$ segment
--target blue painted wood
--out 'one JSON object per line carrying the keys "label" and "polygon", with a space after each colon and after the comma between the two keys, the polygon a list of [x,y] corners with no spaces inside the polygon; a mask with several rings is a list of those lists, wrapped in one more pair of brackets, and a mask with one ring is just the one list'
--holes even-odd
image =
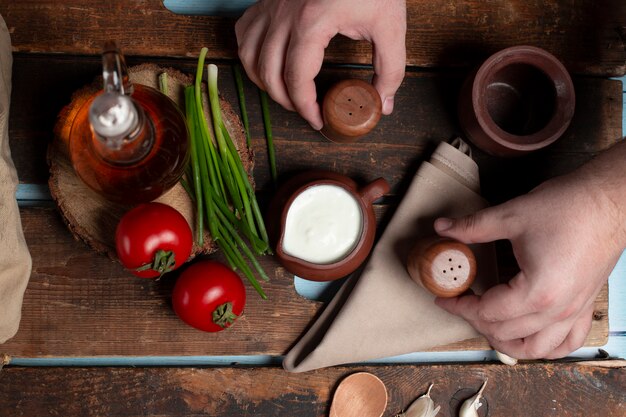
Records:
{"label": "blue painted wood", "polygon": [[145,357],[108,357],[94,358],[88,357],[66,358],[27,358],[11,357],[11,365],[21,366],[132,366],[223,366],[244,365],[257,366],[280,365],[283,357],[264,355],[256,355],[254,356],[167,356]]}
{"label": "blue painted wood", "polygon": [[[17,366],[157,366],[231,366],[235,365],[258,366],[281,366],[283,356],[255,355],[249,356],[190,356],[120,357],[38,358],[23,358],[15,357],[11,358],[11,364]],[[359,365],[372,364],[401,364],[434,363],[477,362],[489,362],[498,361],[495,352],[491,350],[479,351],[427,352],[419,352],[402,355],[361,363]],[[626,335],[611,335],[608,344],[601,348],[609,353],[611,357],[624,357],[626,352]],[[592,359],[598,356],[598,348],[582,348],[571,354],[569,358]]]}
{"label": "blue painted wood", "polygon": [[229,17],[239,17],[245,10],[245,9],[255,2],[255,0],[164,0],[163,3],[166,8],[177,14],[196,15],[224,16]]}
{"label": "blue painted wood", "polygon": [[[617,333],[621,332],[626,343],[626,251],[621,257],[609,278],[609,331]],[[622,356],[626,358],[626,349],[622,351]]]}
{"label": "blue painted wood", "polygon": [[32,202],[50,201],[51,197],[49,189],[46,184],[18,184],[16,192],[16,198],[20,205]]}

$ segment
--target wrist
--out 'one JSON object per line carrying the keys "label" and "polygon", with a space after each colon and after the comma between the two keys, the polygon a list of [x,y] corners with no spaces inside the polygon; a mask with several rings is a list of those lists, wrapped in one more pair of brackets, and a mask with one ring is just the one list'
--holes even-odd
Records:
{"label": "wrist", "polygon": [[626,141],[625,139],[604,152],[582,167],[579,171],[590,195],[597,199],[596,203],[607,217],[601,221],[607,221],[614,226],[614,235],[615,241],[623,251],[626,247]]}

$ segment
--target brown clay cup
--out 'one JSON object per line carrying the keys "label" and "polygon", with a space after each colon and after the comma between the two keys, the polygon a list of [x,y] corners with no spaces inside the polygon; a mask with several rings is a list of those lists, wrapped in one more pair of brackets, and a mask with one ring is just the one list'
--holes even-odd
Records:
{"label": "brown clay cup", "polygon": [[[390,191],[390,186],[385,179],[379,178],[363,187],[358,187],[355,181],[343,175],[329,171],[315,170],[305,172],[293,177],[278,190],[270,205],[270,215],[268,219],[270,237],[274,246],[278,261],[290,272],[302,278],[314,281],[332,281],[346,276],[355,271],[365,260],[373,247],[376,231],[376,219],[372,203]],[[341,259],[335,262],[326,264],[318,264],[306,261],[290,255],[283,250],[283,240],[287,215],[291,205],[298,195],[307,189],[319,185],[332,185],[343,188],[354,198],[361,210],[362,225],[360,237],[351,252]]]}
{"label": "brown clay cup", "polygon": [[459,121],[466,135],[477,146],[491,155],[506,157],[519,156],[546,147],[561,137],[570,124],[575,109],[575,94],[571,77],[561,62],[545,50],[530,46],[515,46],[500,51],[488,58],[465,82],[462,88],[458,105]]}

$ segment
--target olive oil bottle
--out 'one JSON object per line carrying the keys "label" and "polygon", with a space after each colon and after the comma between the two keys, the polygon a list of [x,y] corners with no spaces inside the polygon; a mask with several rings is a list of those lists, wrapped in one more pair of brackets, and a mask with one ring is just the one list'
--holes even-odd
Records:
{"label": "olive oil bottle", "polygon": [[189,136],[185,118],[174,102],[168,97],[154,88],[130,82],[124,58],[114,42],[107,42],[102,56],[104,88],[86,101],[78,111],[71,127],[69,145],[70,157],[75,171],[85,184],[111,201],[130,204],[151,201],[158,197],[176,184],[183,174],[189,157]]}

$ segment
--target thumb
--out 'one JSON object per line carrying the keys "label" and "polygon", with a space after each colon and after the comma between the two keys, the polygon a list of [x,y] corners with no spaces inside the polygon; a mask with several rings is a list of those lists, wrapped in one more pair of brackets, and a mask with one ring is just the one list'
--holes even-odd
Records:
{"label": "thumb", "polygon": [[434,229],[439,235],[455,239],[465,243],[483,243],[497,240],[510,238],[509,227],[501,214],[501,210],[497,206],[482,210],[470,215],[455,219],[447,218],[439,218],[435,220]]}
{"label": "thumb", "polygon": [[394,103],[394,97],[404,78],[405,73],[406,59],[405,40],[406,30],[405,26],[399,25],[399,27],[384,27],[374,34],[372,41],[373,43],[373,65],[375,73],[373,80],[373,85],[381,96],[383,108],[382,113],[388,116],[393,111]]}

